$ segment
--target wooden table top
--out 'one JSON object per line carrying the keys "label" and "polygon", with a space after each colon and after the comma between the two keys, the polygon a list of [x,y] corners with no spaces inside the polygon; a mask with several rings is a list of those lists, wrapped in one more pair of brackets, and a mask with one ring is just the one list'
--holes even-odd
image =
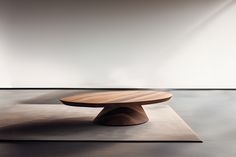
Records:
{"label": "wooden table top", "polygon": [[163,102],[169,100],[172,96],[173,95],[167,92],[163,92],[155,90],[124,90],[122,91],[112,91],[92,92],[82,93],[77,95],[66,97],[61,99],[61,102],[67,105],[75,106],[94,107],[103,107],[109,105],[120,105],[118,106],[125,105],[144,105]]}

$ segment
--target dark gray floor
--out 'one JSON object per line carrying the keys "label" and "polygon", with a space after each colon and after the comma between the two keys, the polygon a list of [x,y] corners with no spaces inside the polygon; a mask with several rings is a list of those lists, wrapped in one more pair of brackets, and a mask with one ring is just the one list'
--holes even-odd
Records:
{"label": "dark gray floor", "polygon": [[[202,139],[204,143],[100,143],[66,142],[4,142],[0,142],[0,157],[33,157],[31,156],[38,157],[42,156],[45,157],[53,156],[62,157],[73,157],[77,156],[81,157],[86,156],[96,157],[103,156],[120,156],[138,157],[149,156],[176,157],[236,157],[236,91],[232,90],[193,90],[183,90],[179,91],[171,91],[174,96],[170,104],[175,111],[183,118]],[[17,92],[12,90],[6,91],[0,90],[0,110],[2,111],[7,107],[13,107],[17,103],[27,103],[31,104],[35,103],[39,104],[58,103],[57,98],[77,92],[77,91],[42,90],[30,90],[24,91],[18,90]],[[32,95],[35,95],[32,100]],[[10,97],[12,99],[5,99]]]}

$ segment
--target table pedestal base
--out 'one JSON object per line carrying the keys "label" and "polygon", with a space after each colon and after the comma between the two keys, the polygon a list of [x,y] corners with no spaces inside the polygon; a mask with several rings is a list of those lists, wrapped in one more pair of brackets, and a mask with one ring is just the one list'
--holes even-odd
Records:
{"label": "table pedestal base", "polygon": [[112,105],[114,106],[109,105],[111,106],[104,107],[104,108],[98,115],[94,120],[94,123],[103,125],[122,126],[136,125],[144,123],[148,121],[148,118],[144,110],[141,105],[137,105],[121,106],[120,105],[118,106]]}

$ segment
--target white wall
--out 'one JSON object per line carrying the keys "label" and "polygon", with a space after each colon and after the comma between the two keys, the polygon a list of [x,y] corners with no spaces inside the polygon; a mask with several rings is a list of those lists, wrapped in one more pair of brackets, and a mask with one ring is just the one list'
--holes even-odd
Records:
{"label": "white wall", "polygon": [[[11,82],[11,80],[8,69],[9,69],[6,65],[5,61],[5,57],[3,53],[4,52],[3,45],[0,45],[0,88],[12,87]],[[1,43],[1,39],[0,41]]]}
{"label": "white wall", "polygon": [[6,60],[7,47],[6,46],[6,41],[4,34],[4,23],[3,19],[1,12],[0,13],[0,88],[12,87],[11,82],[10,74],[9,71],[9,67],[5,64],[7,63]]}
{"label": "white wall", "polygon": [[[236,5],[233,0],[160,0],[158,1],[111,1],[102,3],[94,2],[80,2],[74,3],[66,2],[48,3],[32,2],[6,4],[5,22],[8,27],[4,29],[6,36],[7,50],[5,50],[7,67],[10,74],[12,87],[138,87],[173,88],[236,88],[236,75],[234,71],[236,54]],[[6,86],[8,82],[0,84],[0,86]]]}

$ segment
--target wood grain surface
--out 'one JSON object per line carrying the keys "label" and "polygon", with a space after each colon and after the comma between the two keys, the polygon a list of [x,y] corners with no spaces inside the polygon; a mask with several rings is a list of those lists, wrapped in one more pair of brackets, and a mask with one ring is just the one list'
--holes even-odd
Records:
{"label": "wood grain surface", "polygon": [[131,90],[129,91],[126,90],[122,91],[117,91],[89,92],[67,97],[61,99],[61,102],[67,105],[75,106],[94,107],[104,107],[109,105],[113,105],[117,106],[117,105],[121,106],[132,105],[143,105],[163,102],[169,100],[172,96],[171,94],[167,92],[163,92],[155,90]]}
{"label": "wood grain surface", "polygon": [[136,125],[145,123],[146,122],[149,120],[144,110],[141,105],[133,105],[129,106],[120,107],[114,106],[106,106],[98,115],[94,120],[94,123],[99,124],[105,125],[120,126]]}

